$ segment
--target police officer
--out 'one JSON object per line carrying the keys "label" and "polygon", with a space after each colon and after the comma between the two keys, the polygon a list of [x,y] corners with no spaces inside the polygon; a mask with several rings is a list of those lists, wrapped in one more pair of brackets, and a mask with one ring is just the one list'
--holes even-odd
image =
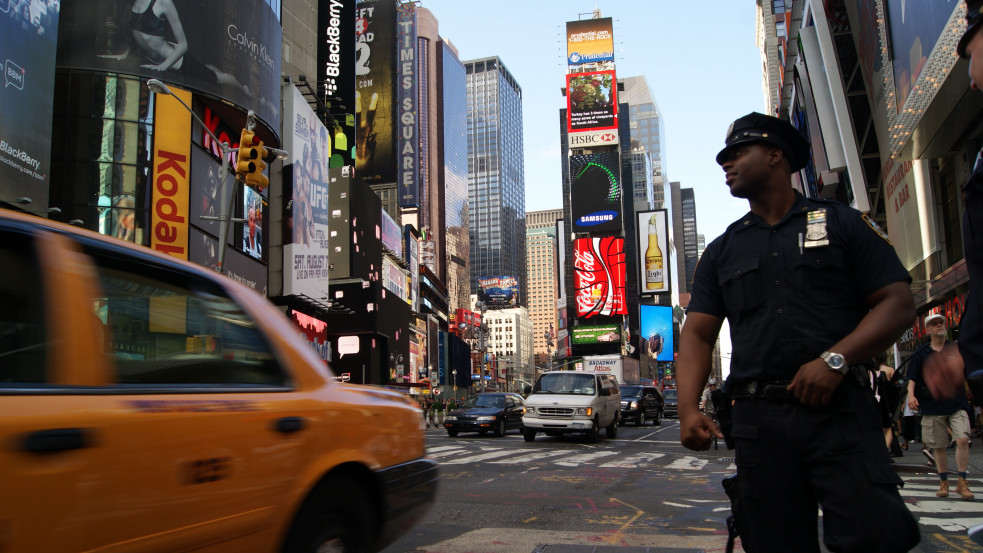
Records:
{"label": "police officer", "polygon": [[822,506],[825,544],[831,552],[906,552],[920,541],[918,525],[899,495],[900,477],[893,471],[882,433],[879,413],[863,363],[890,346],[915,321],[909,276],[883,232],[862,213],[832,201],[807,199],[791,187],[791,174],[806,167],[810,145],[788,122],[754,112],[733,122],[718,158],[732,195],[749,201],[750,210],[707,247],[696,269],[686,321],[681,332],[678,365],[679,410],[682,445],[694,450],[708,449],[712,435],[723,437],[716,423],[698,411],[700,393],[709,375],[713,347],[723,320],[729,319],[733,349],[730,374],[723,389],[733,398],[732,426],[738,481],[734,512],[746,552],[819,552],[817,505]]}

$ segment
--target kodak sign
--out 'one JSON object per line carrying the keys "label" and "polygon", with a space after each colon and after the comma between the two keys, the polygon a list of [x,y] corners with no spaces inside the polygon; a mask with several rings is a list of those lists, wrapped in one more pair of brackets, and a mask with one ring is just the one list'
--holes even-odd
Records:
{"label": "kodak sign", "polygon": [[[154,136],[153,175],[151,223],[151,247],[156,250],[183,259],[188,259],[189,230],[188,226],[190,189],[189,168],[192,115],[171,95],[157,94],[156,98]],[[183,100],[187,106],[192,104],[191,93],[171,86],[172,92]]]}

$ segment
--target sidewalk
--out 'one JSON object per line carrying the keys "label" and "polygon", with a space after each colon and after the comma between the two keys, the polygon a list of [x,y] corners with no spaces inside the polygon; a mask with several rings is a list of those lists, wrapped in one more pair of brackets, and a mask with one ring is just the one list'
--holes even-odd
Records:
{"label": "sidewalk", "polygon": [[[936,472],[935,466],[928,463],[927,459],[921,452],[922,442],[909,443],[909,450],[904,451],[904,456],[893,458],[895,470],[900,473],[922,473],[931,474]],[[970,441],[968,475],[968,479],[983,482],[983,439],[974,436]],[[955,449],[947,450],[948,468],[950,473],[956,473]]]}

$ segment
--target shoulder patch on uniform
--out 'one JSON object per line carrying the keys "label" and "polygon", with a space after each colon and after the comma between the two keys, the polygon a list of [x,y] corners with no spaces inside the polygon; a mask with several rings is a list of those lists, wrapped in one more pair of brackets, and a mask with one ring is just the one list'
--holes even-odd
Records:
{"label": "shoulder patch on uniform", "polygon": [[893,246],[886,232],[881,229],[877,223],[870,218],[868,214],[864,213],[862,216],[863,221],[876,233],[889,244]]}

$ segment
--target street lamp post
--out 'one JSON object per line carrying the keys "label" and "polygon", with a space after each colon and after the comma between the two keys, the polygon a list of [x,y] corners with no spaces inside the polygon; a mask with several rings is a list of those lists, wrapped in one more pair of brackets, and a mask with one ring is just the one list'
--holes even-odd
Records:
{"label": "street lamp post", "polygon": [[[232,217],[234,207],[235,193],[229,194],[229,190],[226,184],[231,147],[227,142],[219,140],[209,128],[179,96],[174,94],[163,82],[157,79],[149,79],[147,83],[148,90],[156,94],[162,94],[171,96],[183,106],[202,127],[205,131],[220,148],[222,152],[221,166],[219,177],[221,193],[221,204],[225,205],[226,195],[230,196],[227,210],[223,216],[199,216],[204,220],[218,220],[220,224],[219,234],[222,237],[219,244],[217,272],[225,274],[224,258],[229,229],[232,222],[244,222],[244,219]],[[256,117],[254,112],[250,110],[247,115],[247,130],[252,131],[255,126]],[[287,151],[267,147],[266,149],[276,155],[278,159],[286,159],[288,155]]]}

